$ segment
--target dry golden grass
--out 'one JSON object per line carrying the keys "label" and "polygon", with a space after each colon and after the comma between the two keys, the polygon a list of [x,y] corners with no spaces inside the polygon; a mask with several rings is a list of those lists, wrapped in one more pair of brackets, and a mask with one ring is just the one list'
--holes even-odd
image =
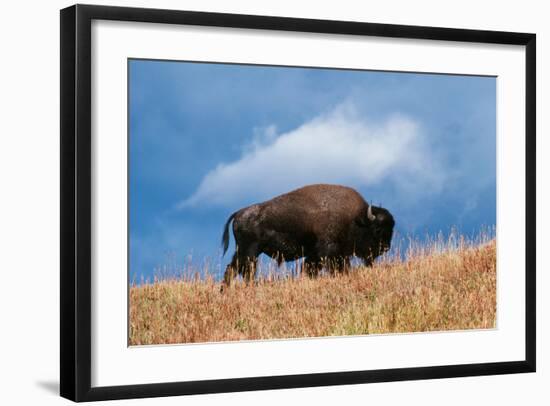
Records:
{"label": "dry golden grass", "polygon": [[456,248],[434,247],[430,250],[418,249],[405,260],[388,259],[370,268],[358,268],[346,275],[324,276],[314,279],[303,276],[276,280],[264,279],[248,286],[238,281],[222,294],[219,283],[209,276],[206,280],[167,280],[130,288],[130,345],[205,342],[370,334],[494,328],[496,321],[496,244],[494,240],[475,246],[460,243]]}

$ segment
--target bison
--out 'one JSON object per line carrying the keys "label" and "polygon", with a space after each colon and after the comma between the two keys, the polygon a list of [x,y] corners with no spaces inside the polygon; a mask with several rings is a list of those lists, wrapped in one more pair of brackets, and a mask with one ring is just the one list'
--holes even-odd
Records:
{"label": "bison", "polygon": [[324,266],[331,272],[348,270],[350,266],[350,256],[356,256],[364,261],[365,265],[370,266],[375,258],[389,250],[395,222],[393,217],[388,210],[367,204],[360,194],[352,188],[338,185],[318,184],[303,187],[276,197],[270,200],[243,208],[230,215],[225,225],[222,240],[224,255],[228,248],[229,240],[229,225],[233,220],[233,232],[236,243],[236,250],[231,261],[226,269],[222,286],[229,286],[233,278],[239,273],[246,281],[254,280],[258,256],[263,253],[275,259],[279,265],[283,262],[304,258],[304,270],[310,276],[316,276]]}

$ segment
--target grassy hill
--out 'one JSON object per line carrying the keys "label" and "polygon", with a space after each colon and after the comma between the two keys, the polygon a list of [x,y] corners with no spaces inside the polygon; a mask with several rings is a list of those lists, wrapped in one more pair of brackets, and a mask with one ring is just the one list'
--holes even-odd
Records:
{"label": "grassy hill", "polygon": [[292,278],[267,278],[249,286],[239,281],[224,293],[220,293],[220,283],[211,278],[204,280],[169,280],[130,287],[130,345],[135,345],[269,339],[390,333],[494,328],[496,321],[496,242],[492,240],[478,245],[460,244],[453,248],[436,246],[416,250],[404,259],[387,259],[370,268],[360,267],[345,275],[325,275],[312,280],[304,276]]}

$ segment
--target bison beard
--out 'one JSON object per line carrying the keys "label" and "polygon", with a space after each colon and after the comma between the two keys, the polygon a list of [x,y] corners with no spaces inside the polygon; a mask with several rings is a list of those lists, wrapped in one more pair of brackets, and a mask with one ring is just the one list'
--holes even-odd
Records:
{"label": "bison beard", "polygon": [[318,184],[303,187],[261,203],[255,204],[237,211],[230,216],[225,225],[222,240],[225,255],[229,244],[229,225],[233,220],[233,232],[236,244],[236,250],[230,263],[226,269],[222,286],[229,286],[233,278],[239,274],[248,282],[253,280],[255,276],[258,256],[263,253],[275,259],[279,265],[283,262],[304,258],[304,268],[309,276],[317,276],[323,267],[332,272],[349,270],[351,256],[358,256],[369,267],[378,256],[389,250],[395,222],[389,211],[381,207],[369,206],[357,191],[348,187],[336,185]]}

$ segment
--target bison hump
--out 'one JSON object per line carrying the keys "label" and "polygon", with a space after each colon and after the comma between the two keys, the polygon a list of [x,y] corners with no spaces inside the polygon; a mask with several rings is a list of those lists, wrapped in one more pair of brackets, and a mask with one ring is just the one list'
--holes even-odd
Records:
{"label": "bison hump", "polygon": [[283,223],[288,226],[293,225],[308,229],[320,229],[336,223],[343,224],[347,223],[364,211],[366,203],[359,193],[353,189],[345,186],[324,184],[317,184],[303,187],[274,198],[261,204],[262,218],[274,227]]}

